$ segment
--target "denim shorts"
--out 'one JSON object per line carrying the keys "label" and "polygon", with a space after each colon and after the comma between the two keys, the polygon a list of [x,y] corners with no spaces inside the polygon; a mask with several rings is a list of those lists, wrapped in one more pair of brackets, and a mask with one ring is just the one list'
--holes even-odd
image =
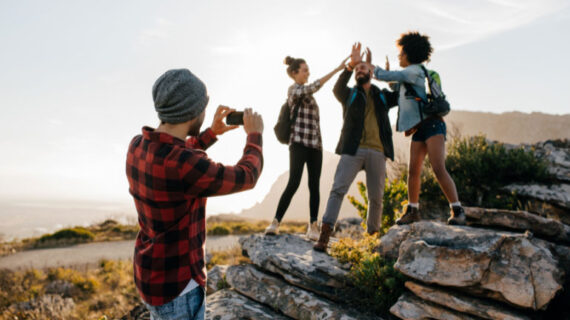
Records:
{"label": "denim shorts", "polygon": [[417,131],[412,135],[412,141],[425,142],[429,138],[436,135],[441,134],[446,138],[446,126],[445,122],[438,118],[429,118],[420,123]]}
{"label": "denim shorts", "polygon": [[182,296],[180,296],[165,304],[158,306],[152,306],[146,303],[145,304],[146,308],[150,311],[151,316],[151,320],[203,320],[205,315],[205,290],[200,285]]}

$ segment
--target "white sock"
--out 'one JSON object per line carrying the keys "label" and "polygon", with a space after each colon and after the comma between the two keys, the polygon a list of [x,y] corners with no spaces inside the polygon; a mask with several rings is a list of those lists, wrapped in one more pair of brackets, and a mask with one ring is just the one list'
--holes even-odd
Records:
{"label": "white sock", "polygon": [[410,203],[412,202],[408,203],[409,206],[414,208],[419,209],[419,203]]}
{"label": "white sock", "polygon": [[454,202],[449,204],[450,208],[453,208],[455,206],[461,206],[461,204],[458,200],[458,202]]}

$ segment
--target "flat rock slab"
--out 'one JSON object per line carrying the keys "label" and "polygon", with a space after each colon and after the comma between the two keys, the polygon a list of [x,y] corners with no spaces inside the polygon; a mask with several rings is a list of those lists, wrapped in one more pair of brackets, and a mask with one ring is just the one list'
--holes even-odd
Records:
{"label": "flat rock slab", "polygon": [[477,225],[506,228],[523,232],[529,230],[536,236],[554,240],[559,242],[570,243],[570,226],[556,220],[539,216],[535,214],[524,211],[517,211],[471,207],[465,207],[465,213],[468,219],[468,224],[473,225]]}
{"label": "flat rock slab", "polygon": [[257,319],[269,319],[284,320],[289,318],[232,290],[228,289],[224,289],[207,296],[207,302],[205,315],[205,319],[211,320]]}
{"label": "flat rock slab", "polygon": [[561,184],[546,185],[538,184],[512,184],[503,188],[510,192],[514,192],[518,195],[539,200],[548,203],[556,205],[570,212],[570,184],[563,183]]}
{"label": "flat rock slab", "polygon": [[394,315],[402,319],[411,320],[429,320],[433,319],[444,320],[476,320],[478,318],[463,314],[423,300],[410,293],[404,293],[392,307],[391,306],[390,312]]}
{"label": "flat rock slab", "polygon": [[410,225],[405,239],[400,245],[398,259],[394,267],[406,276],[426,283],[459,288],[474,294],[506,302],[524,308],[535,310],[544,309],[557,293],[562,290],[564,271],[560,268],[559,263],[545,244],[544,240],[530,238],[520,234],[467,227],[451,226],[434,222],[422,221]]}
{"label": "flat rock slab", "polygon": [[226,279],[233,289],[242,294],[252,299],[279,311],[288,316],[295,319],[310,319],[314,320],[321,319],[341,320],[360,319],[379,319],[381,318],[367,316],[351,308],[345,308],[342,304],[334,302],[318,295],[298,287],[292,285],[280,279],[260,271],[252,265],[231,266],[226,273]]}
{"label": "flat rock slab", "polygon": [[347,287],[348,266],[343,265],[334,258],[324,253],[313,251],[313,243],[295,235],[284,234],[276,236],[253,235],[241,238],[240,243],[244,252],[254,264],[263,269],[280,275],[288,282],[294,285],[320,294],[337,301],[342,300],[349,294]]}
{"label": "flat rock slab", "polygon": [[441,305],[450,309],[467,314],[477,316],[484,319],[503,320],[530,320],[531,318],[526,316],[515,310],[513,310],[508,306],[486,300],[482,300],[459,293],[420,284],[415,282],[408,281],[404,284],[408,289],[418,297],[426,301]]}

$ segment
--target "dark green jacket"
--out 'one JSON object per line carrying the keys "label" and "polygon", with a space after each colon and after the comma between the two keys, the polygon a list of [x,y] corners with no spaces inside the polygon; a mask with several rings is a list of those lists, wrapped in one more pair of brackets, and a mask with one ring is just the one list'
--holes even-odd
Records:
{"label": "dark green jacket", "polygon": [[[340,138],[335,151],[338,154],[344,154],[355,155],[361,140],[364,122],[366,103],[366,92],[360,85],[350,89],[347,84],[352,74],[352,72],[345,69],[338,78],[333,90],[335,96],[342,105],[343,109],[343,117],[344,121]],[[388,114],[390,108],[396,106],[398,102],[398,93],[394,92],[371,85],[370,92],[374,100],[375,112],[379,127],[380,139],[384,148],[384,153],[386,157],[392,160],[394,159],[394,151],[392,137],[392,132]]]}

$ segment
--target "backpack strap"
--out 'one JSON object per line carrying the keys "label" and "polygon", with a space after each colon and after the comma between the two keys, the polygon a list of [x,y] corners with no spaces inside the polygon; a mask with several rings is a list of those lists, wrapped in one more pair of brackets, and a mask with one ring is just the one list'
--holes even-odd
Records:
{"label": "backpack strap", "polygon": [[349,95],[349,99],[347,101],[347,107],[351,105],[354,101],[356,97],[357,93],[357,91],[355,87],[352,87]]}
{"label": "backpack strap", "polygon": [[385,96],[381,90],[379,91],[379,95],[381,99],[385,106],[387,106],[387,101],[385,97]]}

